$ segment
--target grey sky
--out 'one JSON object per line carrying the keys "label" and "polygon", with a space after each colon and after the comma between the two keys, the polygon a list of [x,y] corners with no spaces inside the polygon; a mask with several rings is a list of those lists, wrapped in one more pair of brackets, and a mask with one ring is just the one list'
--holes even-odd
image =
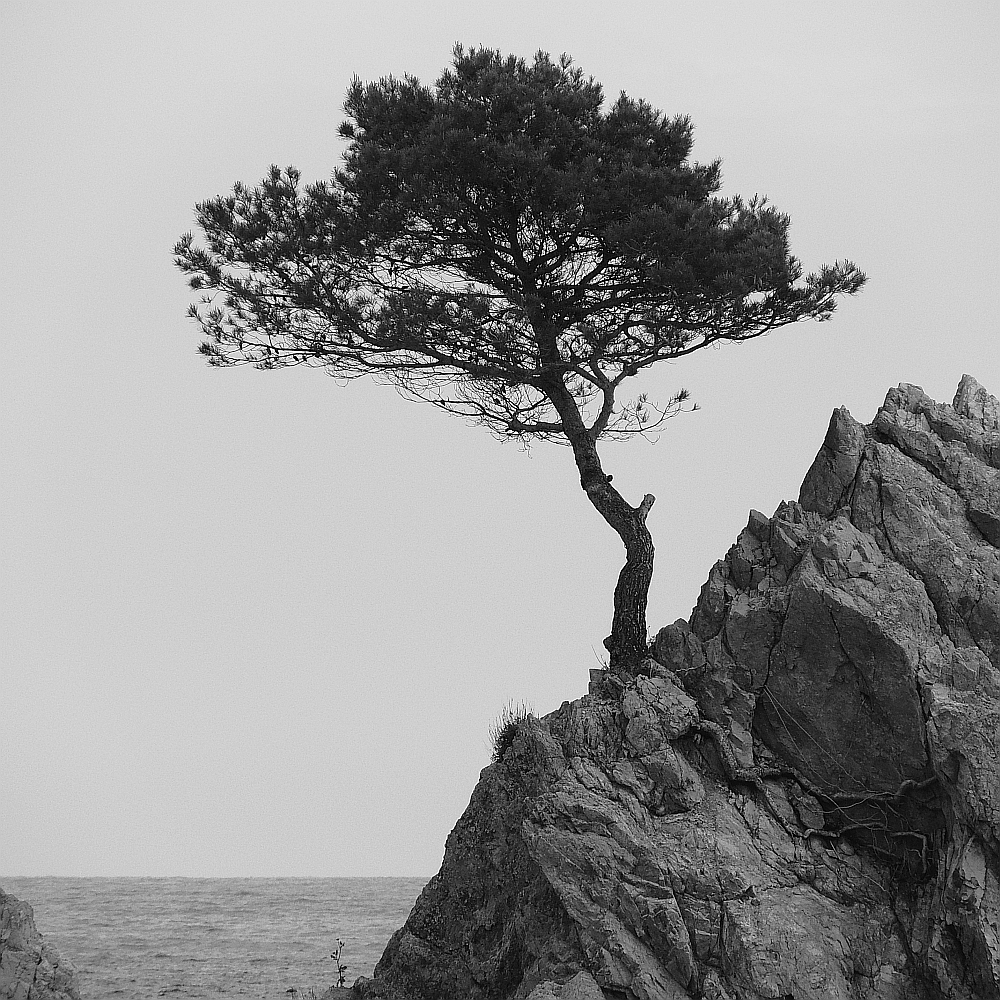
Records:
{"label": "grey sky", "polygon": [[454,419],[363,382],[343,387],[313,371],[209,370],[196,355],[197,331],[183,315],[191,294],[170,261],[173,241],[192,224],[194,202],[259,179],[272,161],[323,178],[337,162],[342,99],[350,78],[409,72],[432,82],[458,40],[524,54],[567,51],[615,97],[620,89],[695,120],[697,160],[722,156],[726,193],[764,193],[792,218],[793,247],[808,269],[848,256],[870,273],[870,285],[827,324],[797,325],[745,346],[710,351],[652,373],[644,385],[655,397],[686,385],[703,410],[671,421],[658,443],[607,447],[605,464],[627,497],[658,496],[649,522],[658,548],[649,617],[652,629],[688,614],[701,584],[755,507],[768,512],[796,492],[837,404],[869,421],[889,385],[908,380],[949,401],[963,371],[999,392],[996,174],[1000,112],[1000,14],[995,3],[270,3],[0,3],[0,331],[0,763],[0,883],[3,875],[287,875],[430,874],[489,754],[488,727],[508,699],[529,701],[540,714],[583,693],[607,632],[621,544],[585,500],[567,450],[541,444],[528,455]]}

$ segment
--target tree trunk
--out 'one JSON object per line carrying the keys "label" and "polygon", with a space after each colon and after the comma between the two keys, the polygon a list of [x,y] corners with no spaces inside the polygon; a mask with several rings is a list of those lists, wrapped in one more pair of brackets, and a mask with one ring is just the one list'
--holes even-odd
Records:
{"label": "tree trunk", "polygon": [[[619,575],[614,594],[614,611],[611,634],[603,641],[608,651],[612,668],[634,673],[648,654],[646,613],[648,593],[653,571],[654,549],[651,535],[645,523],[645,518],[654,498],[648,493],[638,509],[625,504],[615,490],[615,494],[630,511],[626,532],[616,528],[626,547],[626,562]],[[597,509],[608,519],[592,495],[588,494]]]}
{"label": "tree trunk", "polygon": [[572,447],[582,486],[594,507],[621,538],[626,550],[626,562],[620,573],[614,594],[614,610],[611,633],[603,642],[609,653],[611,669],[633,673],[647,654],[647,635],[646,612],[648,592],[653,570],[654,548],[651,535],[646,525],[646,518],[655,498],[648,493],[638,507],[632,507],[610,483],[611,477],[603,472],[595,441],[583,422],[575,401],[559,380],[560,394],[553,389],[550,396],[561,418],[564,432]]}

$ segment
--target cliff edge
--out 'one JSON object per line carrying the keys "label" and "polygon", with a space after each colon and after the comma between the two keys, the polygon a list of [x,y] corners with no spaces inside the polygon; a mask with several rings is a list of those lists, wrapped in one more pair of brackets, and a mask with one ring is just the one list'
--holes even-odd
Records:
{"label": "cliff edge", "polygon": [[500,761],[484,770],[467,809],[448,838],[443,864],[387,947],[372,979],[355,983],[354,995],[389,1000],[759,1000],[1000,1000],[1000,403],[966,375],[951,406],[935,403],[914,385],[892,389],[870,426],[837,409],[797,501],[782,503],[771,518],[754,511],[727,556],[713,567],[691,617],[661,629],[637,677],[594,671],[589,695],[519,724]]}
{"label": "cliff edge", "polygon": [[57,951],[43,940],[34,923],[33,911],[29,904],[7,894],[0,887],[0,1000],[81,1000],[75,982],[75,971],[72,964],[61,959]]}

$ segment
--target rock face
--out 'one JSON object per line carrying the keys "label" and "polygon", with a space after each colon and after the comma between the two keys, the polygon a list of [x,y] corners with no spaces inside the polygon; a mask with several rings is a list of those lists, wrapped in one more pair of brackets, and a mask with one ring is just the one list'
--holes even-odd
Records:
{"label": "rock face", "polygon": [[55,949],[44,942],[35,925],[31,906],[0,890],[0,1000],[81,1000],[74,979],[75,971],[70,963],[61,960]]}
{"label": "rock face", "polygon": [[755,511],[725,558],[713,567],[691,617],[660,629],[640,676],[595,676],[589,694],[542,719],[526,719],[501,761],[484,770],[469,806],[448,839],[443,865],[387,947],[372,980],[359,980],[355,995],[392,1000],[546,1000],[556,997],[596,1000],[759,1000],[1000,1000],[1000,403],[965,376],[952,406],[937,404],[912,385],[893,389],[868,427],[838,409],[796,501],[783,503],[771,518]]}

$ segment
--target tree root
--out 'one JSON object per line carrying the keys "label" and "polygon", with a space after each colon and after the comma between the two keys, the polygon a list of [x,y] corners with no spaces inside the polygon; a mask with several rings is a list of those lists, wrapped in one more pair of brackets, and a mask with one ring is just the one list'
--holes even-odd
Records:
{"label": "tree root", "polygon": [[912,779],[905,779],[895,791],[832,792],[821,789],[793,767],[740,766],[725,730],[714,721],[702,719],[693,727],[696,731],[710,738],[715,745],[728,782],[753,785],[761,794],[771,814],[786,832],[795,839],[806,840],[814,836],[827,840],[836,840],[853,831],[863,830],[877,833],[892,839],[910,838],[919,842],[922,868],[926,873],[928,867],[930,843],[927,833],[912,829],[893,830],[885,824],[858,822],[847,824],[835,830],[820,829],[804,826],[800,829],[788,822],[775,804],[765,783],[766,779],[792,779],[804,791],[813,796],[821,803],[836,807],[842,812],[847,807],[880,803],[891,804],[930,788],[939,781],[936,775],[919,782]]}

